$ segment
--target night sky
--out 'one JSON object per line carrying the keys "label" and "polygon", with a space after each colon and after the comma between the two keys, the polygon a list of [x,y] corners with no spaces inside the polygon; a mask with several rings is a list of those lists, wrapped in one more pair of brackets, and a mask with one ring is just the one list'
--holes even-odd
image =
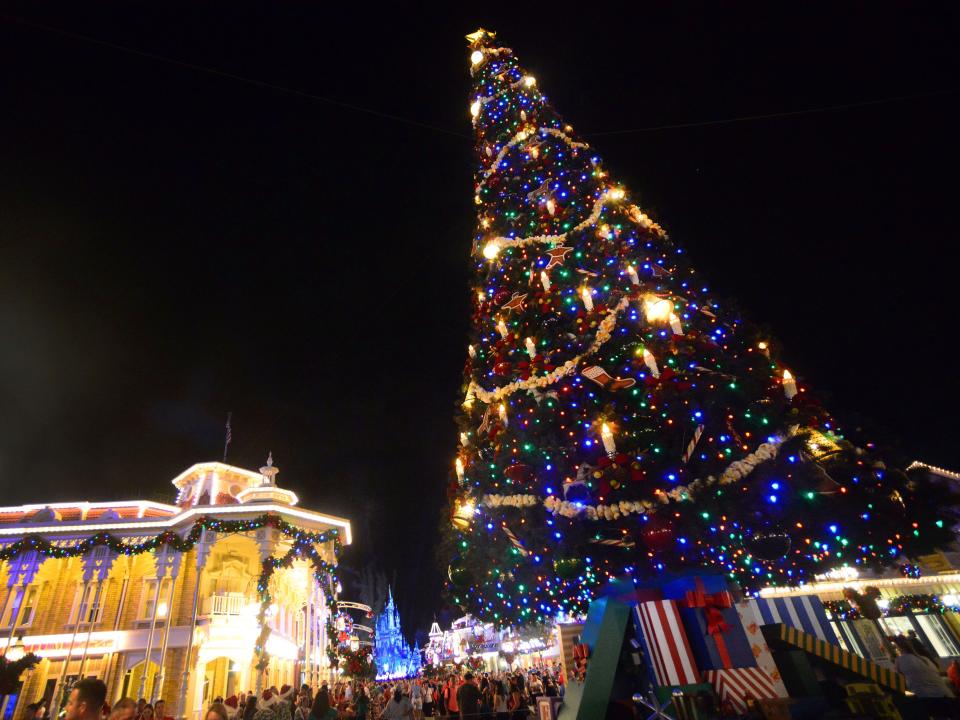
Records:
{"label": "night sky", "polygon": [[[491,14],[479,3],[474,17],[444,17],[403,7],[382,15],[364,3],[165,4],[44,3],[3,4],[0,16],[0,481],[3,503],[142,498],[172,502],[171,478],[195,462],[221,458],[225,415],[233,411],[232,463],[256,469],[272,449],[282,485],[298,492],[303,505],[352,518],[356,541],[343,560],[355,568],[374,560],[397,581],[396,596],[409,630],[427,625],[440,606],[441,573],[432,554],[453,452],[469,307],[469,249],[474,225],[466,34],[481,25],[499,32],[566,118],[593,143],[611,170],[690,253],[711,284],[774,329],[792,369],[821,392],[840,419],[863,416],[897,437],[912,456],[960,470],[954,411],[958,396],[956,264],[960,99],[957,90],[958,14],[945,3],[859,4],[794,14],[770,4],[635,3],[628,14],[609,4],[581,4],[575,15],[540,5]],[[702,122],[902,98],[893,102],[701,126]]]}

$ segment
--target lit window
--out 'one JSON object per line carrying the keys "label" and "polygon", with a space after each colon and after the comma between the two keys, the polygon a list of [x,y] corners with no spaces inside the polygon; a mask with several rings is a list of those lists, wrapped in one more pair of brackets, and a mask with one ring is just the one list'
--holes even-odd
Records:
{"label": "lit window", "polygon": [[140,620],[152,620],[155,608],[157,619],[162,620],[170,614],[171,606],[171,582],[170,578],[164,578],[161,583],[159,597],[157,593],[157,579],[148,579],[144,581]]}
{"label": "lit window", "polygon": [[28,626],[32,624],[39,594],[39,588],[35,585],[27,588],[26,594],[22,604],[22,610],[19,619],[20,626]]}
{"label": "lit window", "polygon": [[960,654],[960,650],[944,626],[940,617],[933,615],[915,615],[914,618],[920,627],[925,638],[933,647],[939,657],[954,657]]}

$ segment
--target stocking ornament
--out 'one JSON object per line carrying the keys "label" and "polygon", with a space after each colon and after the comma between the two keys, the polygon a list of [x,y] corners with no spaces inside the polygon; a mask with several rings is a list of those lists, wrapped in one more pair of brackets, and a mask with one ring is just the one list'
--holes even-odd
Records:
{"label": "stocking ornament", "polygon": [[599,366],[590,366],[581,371],[582,376],[596,383],[602,387],[612,392],[616,392],[622,389],[633,387],[636,383],[635,378],[614,378],[605,370]]}

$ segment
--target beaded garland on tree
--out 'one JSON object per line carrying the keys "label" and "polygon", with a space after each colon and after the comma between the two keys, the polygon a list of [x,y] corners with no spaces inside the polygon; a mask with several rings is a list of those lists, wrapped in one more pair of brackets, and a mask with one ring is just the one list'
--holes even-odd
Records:
{"label": "beaded garland on tree", "polygon": [[609,174],[598,156],[551,107],[535,79],[489,31],[470,34],[473,121],[476,152],[474,203],[479,219],[472,249],[474,303],[459,427],[460,444],[448,490],[452,518],[443,538],[452,600],[476,616],[503,626],[583,614],[599,585],[622,574],[649,575],[671,569],[710,567],[724,571],[751,591],[762,585],[797,585],[835,566],[882,567],[931,550],[951,538],[932,490],[887,467],[867,439],[842,428],[782,361],[779,345],[730,305],[721,302],[691,266],[685,253]]}

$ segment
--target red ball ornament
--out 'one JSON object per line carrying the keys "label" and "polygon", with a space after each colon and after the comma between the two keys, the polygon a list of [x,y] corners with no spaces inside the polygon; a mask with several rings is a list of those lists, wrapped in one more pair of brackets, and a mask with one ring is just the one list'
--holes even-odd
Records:
{"label": "red ball ornament", "polygon": [[671,546],[675,540],[675,530],[673,521],[669,518],[663,518],[653,515],[643,525],[641,529],[641,540],[645,546],[654,552],[662,552]]}
{"label": "red ball ornament", "polygon": [[517,463],[510,466],[504,470],[504,475],[515,483],[525,483],[532,482],[535,478],[535,473],[533,468],[527,464]]}

